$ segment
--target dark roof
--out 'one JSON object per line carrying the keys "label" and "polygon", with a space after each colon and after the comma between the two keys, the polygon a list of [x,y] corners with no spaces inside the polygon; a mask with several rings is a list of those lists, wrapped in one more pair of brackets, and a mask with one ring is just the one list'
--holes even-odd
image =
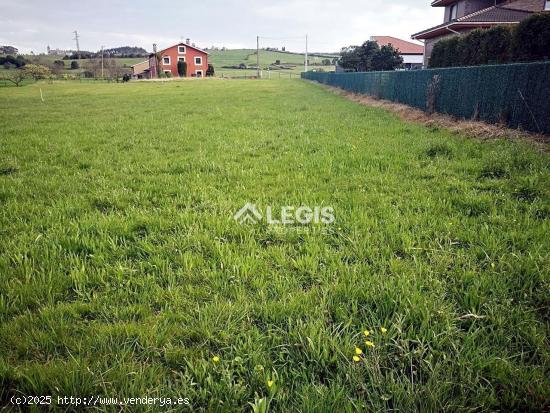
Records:
{"label": "dark roof", "polygon": [[429,38],[453,31],[464,29],[490,27],[499,24],[513,24],[518,23],[533,13],[530,11],[512,8],[512,6],[516,6],[525,0],[518,1],[507,3],[502,6],[493,6],[441,24],[412,35],[411,37],[415,39],[422,39]]}
{"label": "dark roof", "polygon": [[[504,1],[500,0],[497,0],[498,5],[505,7],[521,10],[536,12],[544,10],[545,0],[508,0]],[[432,7],[443,7],[458,2],[458,0],[434,0],[430,3]],[[514,3],[514,6],[510,5]]]}
{"label": "dark roof", "polygon": [[[421,39],[430,38],[454,31],[459,31],[462,29],[481,28],[490,27],[499,24],[514,24],[519,22],[533,13],[544,11],[546,0],[509,0],[496,5],[469,14],[462,17],[422,31],[411,36],[413,39]],[[456,2],[456,0],[436,0],[432,2],[432,6],[441,6]]]}
{"label": "dark roof", "polygon": [[545,6],[546,0],[510,0],[501,6],[503,7],[511,9],[527,11],[534,12],[540,12],[545,10]]}
{"label": "dark roof", "polygon": [[518,22],[529,16],[531,12],[523,10],[512,9],[508,7],[496,7],[494,6],[457,19],[458,22],[486,22],[513,23]]}

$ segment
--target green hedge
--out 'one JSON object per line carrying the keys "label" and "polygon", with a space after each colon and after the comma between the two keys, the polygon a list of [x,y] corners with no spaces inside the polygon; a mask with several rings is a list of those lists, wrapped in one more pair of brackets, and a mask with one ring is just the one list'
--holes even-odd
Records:
{"label": "green hedge", "polygon": [[432,51],[430,62],[430,68],[483,65],[488,64],[501,64],[521,61],[526,62],[544,60],[550,58],[550,13],[539,13],[529,17],[516,26],[499,26],[489,29],[482,29],[474,30],[463,36],[456,36],[436,42]]}

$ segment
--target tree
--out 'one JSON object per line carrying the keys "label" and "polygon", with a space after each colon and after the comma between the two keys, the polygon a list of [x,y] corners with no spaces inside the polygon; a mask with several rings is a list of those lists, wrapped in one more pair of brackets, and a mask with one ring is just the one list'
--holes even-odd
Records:
{"label": "tree", "polygon": [[403,59],[399,53],[400,52],[391,45],[384,45],[372,56],[371,63],[371,70],[378,71],[389,71],[394,70],[402,66],[403,62]]}
{"label": "tree", "polygon": [[51,77],[51,72],[49,68],[41,65],[31,64],[27,64],[22,70],[26,75],[28,77],[33,78],[36,82],[36,80],[45,79]]}
{"label": "tree", "polygon": [[53,63],[50,67],[51,70],[53,74],[54,74],[57,76],[63,73],[65,67],[64,63],[65,62],[61,60],[57,60],[53,62]]}
{"label": "tree", "polygon": [[12,46],[0,46],[0,54],[11,55],[17,55],[18,53],[18,49]]}
{"label": "tree", "polygon": [[206,72],[206,76],[209,77],[213,77],[215,74],[214,66],[212,64],[208,64],[208,67]]}
{"label": "tree", "polygon": [[157,77],[160,78],[164,77],[164,72],[163,72],[161,63],[162,61],[162,54],[159,52],[155,53]]}
{"label": "tree", "polygon": [[351,46],[342,49],[341,53],[340,64],[343,68],[352,71],[360,72],[371,71],[371,61],[374,54],[379,51],[379,47],[377,43],[373,41],[366,41],[360,46]]}
{"label": "tree", "polygon": [[[104,60],[103,66],[104,70],[104,77],[107,77],[108,79],[115,80],[117,83],[121,77],[122,78],[124,74],[128,73],[129,69],[127,69],[117,64],[117,59],[109,58]],[[100,64],[100,70],[101,68],[101,61],[99,58]]]}
{"label": "tree", "polygon": [[26,79],[27,77],[27,73],[22,69],[17,69],[15,70],[3,73],[0,74],[0,79],[8,81],[12,83],[17,87],[19,87],[22,81]]}
{"label": "tree", "polygon": [[187,64],[185,61],[179,60],[177,63],[177,67],[178,75],[181,77],[186,77],[187,75]]}
{"label": "tree", "polygon": [[85,70],[87,73],[87,77],[99,78],[101,75],[101,59],[90,59],[85,62],[84,66]]}
{"label": "tree", "polygon": [[18,68],[22,67],[23,66],[27,63],[27,61],[23,56],[19,55],[15,57],[11,55],[8,55],[4,57],[0,57],[0,64],[5,65],[3,64],[8,63]]}
{"label": "tree", "polygon": [[403,61],[397,50],[390,45],[384,46],[381,49],[376,41],[366,41],[360,46],[350,46],[342,49],[339,64],[345,69],[349,71],[363,72],[377,70],[394,70],[400,66]]}
{"label": "tree", "polygon": [[70,66],[71,70],[74,70],[79,69],[79,63],[76,61],[72,61]]}

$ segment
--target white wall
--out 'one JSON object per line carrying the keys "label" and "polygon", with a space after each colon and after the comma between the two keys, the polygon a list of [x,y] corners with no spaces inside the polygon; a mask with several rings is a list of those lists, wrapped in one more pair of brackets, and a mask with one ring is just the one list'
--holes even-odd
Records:
{"label": "white wall", "polygon": [[405,64],[409,63],[412,64],[422,64],[423,62],[423,55],[417,55],[403,54],[401,55],[403,59]]}

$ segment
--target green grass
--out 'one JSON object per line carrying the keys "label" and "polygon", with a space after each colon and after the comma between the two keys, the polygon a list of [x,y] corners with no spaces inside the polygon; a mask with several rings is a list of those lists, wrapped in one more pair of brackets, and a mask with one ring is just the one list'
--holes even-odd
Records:
{"label": "green grass", "polygon": [[[256,75],[256,70],[240,70],[223,68],[223,66],[234,66],[243,63],[249,66],[256,66],[257,62],[255,53],[256,49],[234,49],[230,50],[215,50],[209,51],[209,63],[213,64],[215,68],[217,76],[233,76]],[[271,65],[275,64],[278,59],[282,65],[288,65],[291,69],[272,70],[272,77],[278,77],[280,72],[282,76],[288,77],[289,72],[296,75],[304,71],[304,55],[287,53],[272,51],[260,50],[260,65],[264,70]],[[310,65],[320,65],[323,59],[329,58],[331,59],[335,56],[327,56],[309,55]],[[333,70],[334,66],[319,66],[327,70]],[[268,75],[264,72],[264,77]]]}
{"label": "green grass", "polygon": [[[39,84],[0,91],[0,405],[8,405],[11,395],[143,397],[188,396],[195,411],[242,411],[270,400],[270,411],[545,411],[550,407],[549,301],[550,247],[550,160],[525,143],[505,141],[475,141],[435,128],[403,122],[389,112],[356,104],[303,81],[205,81],[115,84]],[[231,217],[246,201],[275,208],[286,205],[333,206],[337,221],[323,230],[314,226],[278,229],[265,224],[239,225]],[[360,363],[351,361],[356,345],[366,353]],[[375,348],[365,348],[363,330],[368,329]],[[158,405],[127,410],[159,410]],[[44,91],[45,103],[40,102],[38,87]],[[100,410],[120,411],[120,407],[104,407]]]}
{"label": "green grass", "polygon": [[[90,59],[82,59],[76,60],[79,65],[79,69],[72,69],[70,68],[72,60],[62,60],[63,56],[47,55],[23,55],[30,63],[51,66],[54,61],[61,60],[63,61],[65,66],[61,74],[72,75],[81,75],[85,71]],[[118,66],[130,69],[130,66],[148,59],[145,57],[137,58],[114,58]]]}
{"label": "green grass", "polygon": [[[213,64],[216,72],[216,76],[221,77],[222,75],[226,77],[243,76],[255,76],[257,72],[254,70],[243,69],[245,70],[221,68],[224,66],[234,66],[243,63],[249,66],[256,66],[256,60],[255,49],[233,49],[229,50],[213,50],[209,51],[209,63]],[[260,66],[264,69],[273,64],[278,60],[284,65],[289,65],[290,69],[272,70],[272,77],[279,78],[279,71],[283,77],[288,78],[290,74],[296,76],[304,70],[304,55],[271,51],[260,50]],[[37,55],[33,56],[27,55],[24,57],[33,63],[51,65],[56,60],[62,60],[62,56],[44,55]],[[78,60],[80,68],[76,70],[70,70],[71,60],[65,60],[65,74],[78,74],[85,70],[87,59]],[[146,58],[116,58],[117,64],[124,67],[129,67],[134,64],[146,60]],[[309,55],[310,65],[320,65],[323,59],[330,58],[331,60],[334,56]],[[334,66],[318,66],[327,70],[332,70]],[[267,72],[263,75],[267,78]]]}

